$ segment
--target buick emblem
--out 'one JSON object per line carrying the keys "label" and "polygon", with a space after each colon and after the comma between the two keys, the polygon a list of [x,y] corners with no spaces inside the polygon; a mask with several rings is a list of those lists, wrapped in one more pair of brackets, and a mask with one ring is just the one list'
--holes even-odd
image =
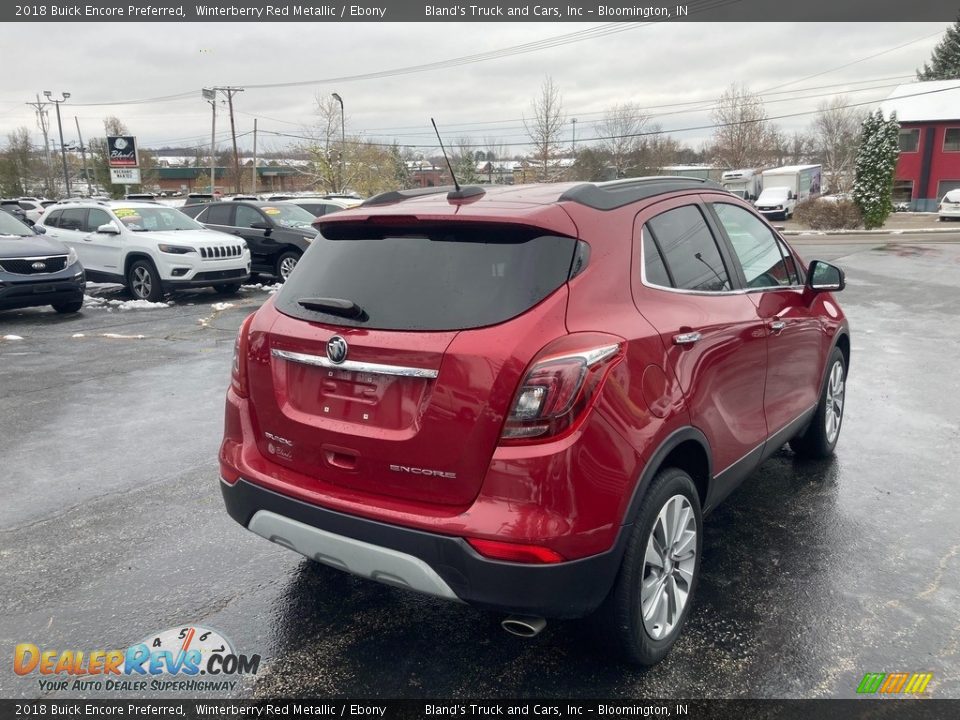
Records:
{"label": "buick emblem", "polygon": [[344,362],[347,356],[348,350],[348,345],[345,339],[341,336],[335,335],[327,342],[326,352],[328,357],[333,364],[340,364]]}
{"label": "buick emblem", "polygon": [[32,269],[37,270],[42,270],[46,269],[46,266],[44,262],[38,261],[39,262],[34,262],[31,266]]}

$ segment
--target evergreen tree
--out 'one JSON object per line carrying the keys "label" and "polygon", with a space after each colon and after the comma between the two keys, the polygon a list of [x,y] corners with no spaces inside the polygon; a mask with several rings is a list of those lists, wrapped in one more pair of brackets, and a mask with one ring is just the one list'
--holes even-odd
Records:
{"label": "evergreen tree", "polygon": [[960,14],[952,27],[948,28],[945,35],[933,51],[930,63],[925,63],[923,70],[917,72],[917,77],[920,81],[955,79],[960,78]]}
{"label": "evergreen tree", "polygon": [[856,160],[853,199],[860,210],[867,230],[881,227],[893,209],[892,196],[895,169],[899,153],[899,124],[894,113],[889,120],[885,120],[881,110],[867,116],[862,125],[862,139]]}

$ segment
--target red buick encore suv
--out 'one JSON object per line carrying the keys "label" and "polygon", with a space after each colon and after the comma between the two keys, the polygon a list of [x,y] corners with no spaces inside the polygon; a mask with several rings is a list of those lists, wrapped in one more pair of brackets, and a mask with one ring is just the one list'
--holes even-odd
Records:
{"label": "red buick encore suv", "polygon": [[841,428],[850,346],[847,322],[832,293],[844,288],[843,272],[819,260],[806,265],[754,208],[711,183],[687,178],[652,177],[601,183],[399,191],[376,196],[352,210],[320,217],[317,236],[282,289],[242,323],[237,339],[219,463],[226,509],[246,529],[322,563],[371,579],[506,614],[505,629],[534,636],[549,618],[594,617],[633,663],[654,664],[669,651],[689,614],[699,572],[705,515],[763,461],[787,442],[800,457],[830,456]]}

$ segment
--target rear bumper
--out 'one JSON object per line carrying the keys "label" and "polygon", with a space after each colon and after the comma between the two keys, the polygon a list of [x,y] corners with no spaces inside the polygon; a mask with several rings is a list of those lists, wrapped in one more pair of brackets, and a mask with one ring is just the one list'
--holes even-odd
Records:
{"label": "rear bumper", "polygon": [[596,609],[607,595],[618,570],[629,533],[630,526],[622,527],[611,550],[579,560],[550,565],[530,565],[489,560],[479,555],[463,538],[436,534],[366,519],[312,505],[261,487],[241,478],[234,484],[220,483],[227,511],[239,524],[259,535],[323,563],[371,579],[500,612],[555,618],[581,617]]}

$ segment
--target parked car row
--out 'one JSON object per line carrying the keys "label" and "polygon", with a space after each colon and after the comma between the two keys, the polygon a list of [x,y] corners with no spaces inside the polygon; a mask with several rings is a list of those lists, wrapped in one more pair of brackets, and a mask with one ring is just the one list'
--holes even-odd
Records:
{"label": "parked car row", "polygon": [[2,248],[0,256],[0,308],[18,308],[50,304],[62,313],[81,310],[86,281],[123,283],[135,299],[156,302],[172,291],[185,288],[211,287],[220,294],[233,294],[254,275],[268,275],[284,282],[318,233],[312,225],[317,215],[359,204],[359,199],[324,199],[316,214],[299,205],[303,202],[320,202],[316,197],[272,202],[240,200],[226,202],[204,201],[175,208],[141,197],[128,196],[125,200],[77,199],[43,204],[34,198],[5,201],[0,205]]}

